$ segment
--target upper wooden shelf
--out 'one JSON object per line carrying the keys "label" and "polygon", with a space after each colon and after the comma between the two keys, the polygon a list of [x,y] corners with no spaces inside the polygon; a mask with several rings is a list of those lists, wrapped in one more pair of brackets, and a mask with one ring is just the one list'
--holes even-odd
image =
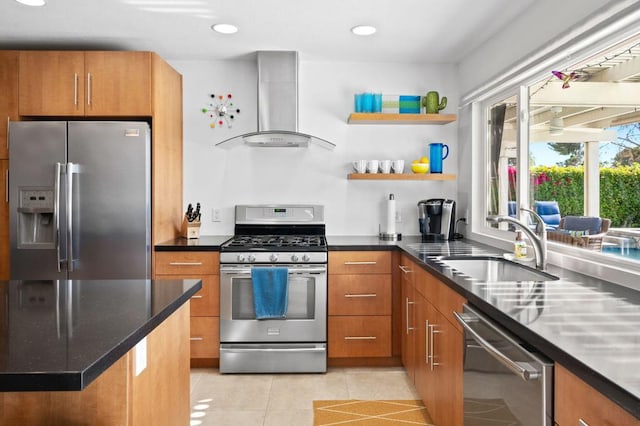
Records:
{"label": "upper wooden shelf", "polygon": [[348,124],[427,124],[438,125],[447,124],[455,121],[458,117],[454,114],[400,114],[378,113],[351,113],[348,119]]}
{"label": "upper wooden shelf", "polygon": [[348,179],[357,180],[452,180],[456,179],[456,175],[452,174],[437,174],[423,173],[419,174],[411,173],[396,174],[390,173],[389,174],[377,173],[373,174],[369,173],[352,173],[348,175]]}

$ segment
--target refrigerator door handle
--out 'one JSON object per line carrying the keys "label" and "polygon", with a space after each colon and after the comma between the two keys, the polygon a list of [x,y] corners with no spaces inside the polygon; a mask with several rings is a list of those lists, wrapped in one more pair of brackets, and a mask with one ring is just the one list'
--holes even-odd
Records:
{"label": "refrigerator door handle", "polygon": [[60,220],[59,216],[60,208],[60,185],[62,169],[62,164],[58,161],[55,166],[54,183],[54,199],[53,210],[55,229],[55,243],[57,259],[57,272],[61,272],[61,262],[63,261],[60,256]]}
{"label": "refrigerator door handle", "polygon": [[70,272],[74,271],[73,243],[74,243],[73,230],[73,174],[78,172],[78,165],[70,162],[68,162],[66,166],[67,178],[66,182],[67,198],[66,197],[67,205],[67,270]]}

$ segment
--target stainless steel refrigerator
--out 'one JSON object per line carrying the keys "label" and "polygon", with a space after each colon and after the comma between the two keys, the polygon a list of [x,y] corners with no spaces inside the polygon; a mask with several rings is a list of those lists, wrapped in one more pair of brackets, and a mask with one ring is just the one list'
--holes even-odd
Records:
{"label": "stainless steel refrigerator", "polygon": [[10,274],[12,279],[122,279],[150,277],[151,236],[150,169],[150,128],[146,122],[40,121],[36,122],[11,122],[9,130],[10,169],[9,178],[10,224]]}

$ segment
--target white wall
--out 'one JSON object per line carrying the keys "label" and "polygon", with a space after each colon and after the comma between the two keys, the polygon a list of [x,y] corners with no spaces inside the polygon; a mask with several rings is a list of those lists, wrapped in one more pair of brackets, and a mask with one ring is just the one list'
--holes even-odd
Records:
{"label": "white wall", "polygon": [[591,0],[536,0],[526,11],[460,62],[458,66],[460,93],[464,95],[479,86],[497,77],[509,67],[514,64],[527,58],[531,53],[535,52],[559,35],[564,33],[608,3],[615,3],[615,1]]}
{"label": "white wall", "polygon": [[[394,193],[403,221],[400,231],[407,235],[418,234],[416,204],[421,199],[439,197],[456,199],[457,181],[347,181],[353,159],[404,159],[407,163],[428,153],[428,143],[436,141],[446,142],[452,150],[444,165],[444,172],[456,174],[458,161],[457,125],[347,125],[347,118],[353,107],[353,94],[365,91],[374,91],[389,94],[408,94],[423,95],[430,90],[437,90],[448,97],[449,104],[443,113],[456,113],[459,94],[454,65],[426,65],[386,63],[306,62],[301,52],[299,87],[299,130],[329,140],[338,146],[332,152],[314,145],[304,149],[280,148],[245,148],[223,149],[214,146],[217,142],[238,134],[256,130],[256,79],[255,62],[250,60],[224,61],[172,61],[172,65],[183,75],[184,101],[184,203],[200,202],[203,207],[202,235],[233,234],[233,209],[236,204],[253,203],[317,203],[324,204],[328,235],[376,235],[379,223],[384,223],[383,206],[389,193]],[[241,111],[232,128],[209,128],[210,119],[199,110],[208,103],[208,94],[230,92]],[[211,223],[211,210],[214,206],[222,210],[222,222]]]}

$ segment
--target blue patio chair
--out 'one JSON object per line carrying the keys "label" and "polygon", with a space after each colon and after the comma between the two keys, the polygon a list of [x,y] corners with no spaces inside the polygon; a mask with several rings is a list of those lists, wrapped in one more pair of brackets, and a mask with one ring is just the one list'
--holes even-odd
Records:
{"label": "blue patio chair", "polygon": [[536,212],[542,219],[546,226],[547,230],[552,230],[556,229],[559,225],[561,220],[560,210],[557,201],[534,201],[534,209]]}

